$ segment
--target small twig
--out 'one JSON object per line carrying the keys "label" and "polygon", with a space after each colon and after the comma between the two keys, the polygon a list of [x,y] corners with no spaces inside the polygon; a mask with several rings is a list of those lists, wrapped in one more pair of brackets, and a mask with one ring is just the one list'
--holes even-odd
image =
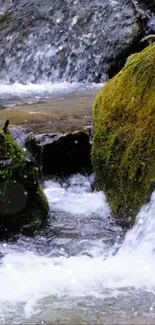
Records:
{"label": "small twig", "polygon": [[8,133],[9,119],[7,119],[4,125],[3,129],[4,133]]}

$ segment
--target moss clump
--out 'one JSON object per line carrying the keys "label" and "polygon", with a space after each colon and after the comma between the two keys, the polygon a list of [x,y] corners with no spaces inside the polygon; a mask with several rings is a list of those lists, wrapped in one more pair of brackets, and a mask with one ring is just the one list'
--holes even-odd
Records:
{"label": "moss clump", "polygon": [[155,44],[152,44],[139,53],[131,56],[124,67],[113,79],[109,80],[97,95],[94,107],[94,121],[95,133],[93,141],[92,158],[94,169],[96,173],[98,184],[100,189],[104,190],[111,204],[114,214],[118,215],[122,211],[134,221],[135,216],[141,207],[149,198],[155,183]]}
{"label": "moss clump", "polygon": [[48,204],[42,189],[39,183],[38,176],[38,170],[31,162],[27,160],[25,154],[16,142],[9,133],[5,134],[0,130],[0,234],[2,234],[6,231],[10,231],[15,232],[20,230],[29,229],[33,230],[38,228],[42,223],[45,219],[48,214],[49,209]]}

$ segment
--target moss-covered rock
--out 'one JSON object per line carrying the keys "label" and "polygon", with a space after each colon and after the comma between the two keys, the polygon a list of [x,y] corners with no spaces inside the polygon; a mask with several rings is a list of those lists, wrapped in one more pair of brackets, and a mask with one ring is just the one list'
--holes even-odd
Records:
{"label": "moss-covered rock", "polygon": [[113,79],[109,80],[97,95],[94,107],[94,121],[95,133],[93,141],[92,158],[94,169],[96,173],[97,181],[100,189],[104,190],[111,204],[114,214],[117,215],[122,211],[134,221],[135,216],[141,207],[149,198],[155,183],[155,44],[152,44],[139,53],[131,56],[124,67]]}
{"label": "moss-covered rock", "polygon": [[48,214],[48,204],[38,180],[38,169],[26,158],[25,154],[16,142],[9,133],[5,133],[2,131],[0,131],[0,235],[7,231],[16,232],[20,230],[29,229],[33,230],[38,228],[42,223],[45,219]]}

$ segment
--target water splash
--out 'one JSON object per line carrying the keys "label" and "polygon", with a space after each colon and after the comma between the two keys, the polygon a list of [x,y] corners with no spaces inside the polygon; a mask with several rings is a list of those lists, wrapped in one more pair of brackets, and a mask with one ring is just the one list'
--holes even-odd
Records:
{"label": "water splash", "polygon": [[88,179],[84,176],[76,176],[69,179],[67,183],[65,182],[62,187],[58,182],[49,181],[45,182],[45,193],[47,197],[52,210],[58,211],[62,211],[69,214],[73,216],[80,215],[85,217],[90,216],[94,213],[99,213],[99,214],[103,213],[103,218],[110,214],[110,209],[107,202],[105,195],[101,192],[92,192],[91,185],[89,178]]}
{"label": "water splash", "polygon": [[[92,192],[90,178],[78,175],[71,178],[66,182],[62,184],[57,182],[49,181],[45,182],[45,192],[48,198],[53,213],[57,215],[58,219],[52,229],[60,230],[55,233],[55,240],[53,237],[53,251],[56,244],[60,254],[56,255],[49,254],[39,254],[27,249],[20,250],[18,245],[4,244],[0,248],[4,256],[1,261],[0,274],[0,285],[1,289],[0,300],[0,308],[5,316],[4,305],[11,304],[18,315],[16,308],[23,304],[24,308],[21,314],[29,318],[36,312],[37,305],[39,301],[43,304],[40,308],[44,309],[45,299],[49,302],[49,297],[59,304],[67,295],[68,303],[72,305],[74,299],[87,302],[92,303],[89,297],[97,302],[99,298],[106,303],[106,299],[112,303],[112,299],[115,299],[115,304],[119,295],[130,301],[132,295],[132,306],[145,297],[146,293],[153,296],[149,297],[151,305],[150,310],[153,314],[153,306],[151,302],[155,294],[155,257],[154,252],[155,238],[154,234],[155,228],[155,220],[154,216],[155,206],[155,193],[152,194],[151,201],[143,207],[137,216],[135,226],[127,234],[120,248],[118,250],[117,238],[116,234],[120,232],[120,228],[116,226],[110,215],[110,209],[103,193],[99,192]],[[105,238],[107,242],[110,237],[110,229],[114,231],[112,235],[115,237],[115,245],[109,246],[104,241],[104,232],[108,234]],[[73,250],[71,238],[74,242],[74,246],[80,243],[80,249],[77,253]],[[68,244],[72,249],[72,254],[64,254],[64,249]],[[88,239],[88,234],[92,234],[93,240],[89,242],[89,248],[84,246]],[[137,289],[140,294],[137,299]],[[99,234],[102,234],[101,239]]]}

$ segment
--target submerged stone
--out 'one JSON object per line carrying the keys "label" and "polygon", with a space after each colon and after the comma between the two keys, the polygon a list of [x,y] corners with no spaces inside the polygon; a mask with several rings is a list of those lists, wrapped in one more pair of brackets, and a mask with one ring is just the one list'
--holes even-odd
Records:
{"label": "submerged stone", "polygon": [[99,188],[104,190],[112,207],[114,214],[118,216],[123,214],[129,217],[133,223],[137,213],[142,206],[150,197],[150,195],[154,188],[155,178],[155,63],[155,43],[146,48],[141,52],[130,57],[122,70],[103,87],[96,97],[94,108],[94,117],[95,134],[93,139],[92,156],[93,167],[96,173],[97,181]]}
{"label": "submerged stone", "polygon": [[36,162],[41,169],[44,175],[51,174],[61,174],[68,175],[76,172],[85,171],[90,171],[91,167],[91,158],[90,160],[91,145],[89,139],[89,134],[85,131],[81,131],[72,133],[64,134],[50,134],[30,135],[26,142],[26,147],[31,153]]}
{"label": "submerged stone", "polygon": [[25,229],[34,230],[38,229],[48,215],[48,204],[38,179],[38,170],[32,163],[31,166],[26,158],[24,153],[20,147],[12,137],[9,133],[4,134],[4,132],[0,130],[0,235],[3,235],[5,233],[10,232],[14,233]]}

